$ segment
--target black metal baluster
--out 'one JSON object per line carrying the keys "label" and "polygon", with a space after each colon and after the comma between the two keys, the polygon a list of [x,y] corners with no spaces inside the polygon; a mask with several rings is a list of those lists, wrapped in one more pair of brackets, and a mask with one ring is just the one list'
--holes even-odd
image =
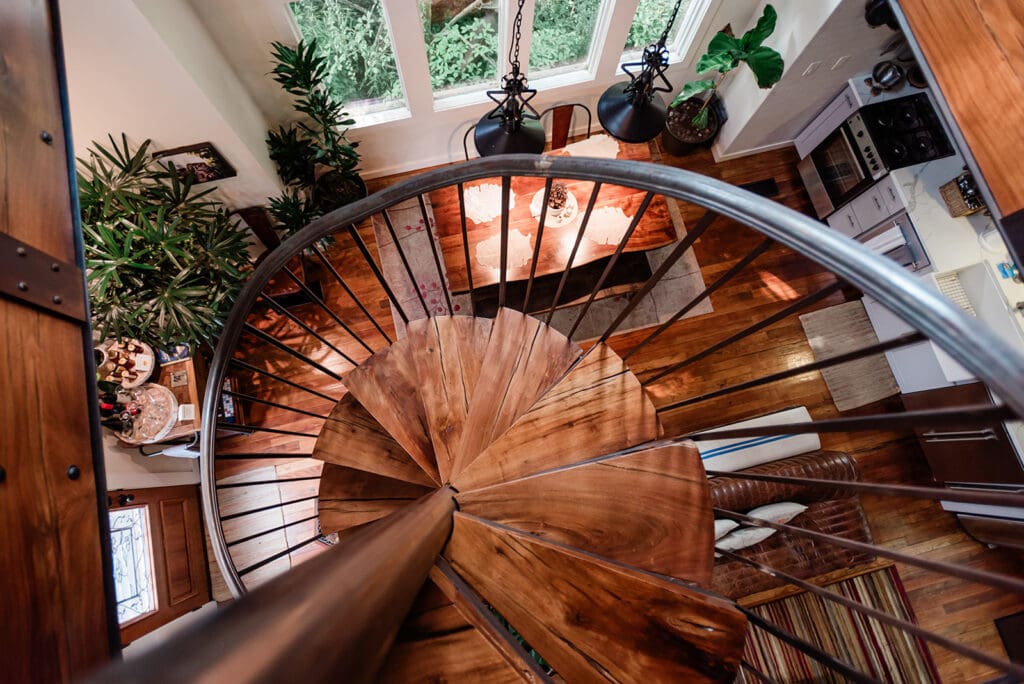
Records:
{"label": "black metal baluster", "polygon": [[[250,431],[289,435],[296,436],[317,438],[319,434],[259,426],[249,424],[217,422],[217,428],[220,429],[236,431]],[[232,437],[241,435],[230,435]]]}
{"label": "black metal baluster", "polygon": [[[424,200],[422,194],[417,196],[418,202],[425,227],[431,251],[439,279],[439,285],[444,295],[448,310],[449,315],[454,314],[453,306],[443,265],[438,250],[438,245],[435,243],[432,222],[428,216]],[[440,236],[438,236],[438,243],[440,240]]]}
{"label": "black metal baluster", "polygon": [[810,593],[860,613],[880,622],[900,629],[919,638],[930,641],[944,648],[977,661],[1018,678],[1024,678],[1024,666],[1003,661],[973,648],[964,645],[923,628],[918,625],[893,616],[885,612],[820,587],[746,557],[724,549],[720,549],[716,551],[727,558],[738,561],[756,569],[760,572],[776,579],[783,585],[790,584]]}
{"label": "black metal baluster", "polygon": [[844,363],[864,358],[902,347],[918,343],[927,339],[921,334],[916,332],[909,335],[824,359],[741,383],[659,407],[659,412],[672,410],[767,384],[806,373],[827,368]]}
{"label": "black metal baluster", "polygon": [[306,522],[313,521],[318,519],[318,515],[315,515],[304,518],[272,528],[226,543],[228,548],[247,542],[273,532],[280,531],[293,526]]}
{"label": "black metal baluster", "polygon": [[670,254],[646,282],[638,292],[633,294],[626,306],[592,347],[592,349],[605,342],[613,335],[618,327],[650,292],[671,268],[716,219],[718,214],[710,210],[705,213],[694,227],[677,245]]}
{"label": "black metal baluster", "polygon": [[384,338],[389,345],[393,342],[385,331],[371,314],[367,308],[346,283],[337,270],[324,253],[315,245],[315,244],[310,247],[319,259],[332,275],[339,284],[376,329]]}
{"label": "black metal baluster", "polygon": [[567,281],[576,255],[583,238],[602,185],[601,181],[594,181],[589,200],[574,243],[561,277],[545,321],[546,326],[550,324],[561,297],[565,285]]}
{"label": "black metal baluster", "polygon": [[464,184],[460,182],[457,186],[457,190],[459,205],[459,212],[464,254],[468,284],[471,306],[470,315],[475,314],[475,306],[472,302],[472,295],[474,289],[470,253],[468,241],[468,234],[464,198]]}
{"label": "black metal baluster", "polygon": [[846,489],[867,494],[925,499],[930,500],[969,503],[983,505],[1015,507],[1024,508],[1024,494],[999,490],[995,491],[987,491],[886,483],[813,478],[756,473],[741,471],[732,472],[709,469],[705,473],[710,476],[787,484],[803,487],[822,488],[829,490]]}
{"label": "black metal baluster", "polygon": [[374,261],[365,243],[359,235],[356,226],[350,225],[348,229],[350,234],[366,262],[382,287],[404,323],[408,323],[409,319],[406,313],[399,303],[392,290]]}
{"label": "black metal baluster", "polygon": [[294,357],[336,380],[341,381],[341,376],[320,364],[310,359],[301,353],[266,333],[245,322],[244,327],[245,331],[280,350]]}
{"label": "black metal baluster", "polygon": [[216,460],[241,460],[264,459],[306,459],[313,458],[313,454],[307,454],[291,452],[285,452],[275,453],[269,452],[247,453],[222,453],[214,455]]}
{"label": "black metal baluster", "polygon": [[326,346],[339,355],[347,362],[354,366],[359,364],[350,357],[296,316],[290,312],[270,295],[263,294],[262,299],[273,309],[280,314],[286,317],[295,323]]}
{"label": "black metal baluster", "polygon": [[339,399],[306,387],[266,370],[259,368],[240,359],[232,358],[229,363],[240,368],[251,371],[287,385],[324,399],[335,404]]}
{"label": "black metal baluster", "polygon": [[613,270],[617,262],[654,197],[656,193],[648,192],[645,196],[626,231],[620,240],[616,249],[594,287],[587,301],[582,308],[575,322],[566,336],[571,339],[580,324],[602,288],[606,280]]}
{"label": "black metal baluster", "polygon": [[784,319],[793,314],[826,298],[842,288],[842,283],[837,281],[814,293],[804,296],[778,312],[707,348],[641,381],[643,385],[650,384],[722,349],[760,330]]}
{"label": "black metal baluster", "polygon": [[1002,575],[964,565],[958,565],[940,561],[935,561],[889,549],[885,547],[794,526],[751,517],[740,513],[716,508],[712,509],[716,517],[725,517],[754,527],[769,527],[777,530],[863,552],[881,556],[927,570],[983,584],[1019,594],[1024,594],[1024,579]]}
{"label": "black metal baluster", "polygon": [[548,207],[553,180],[552,178],[546,178],[542,205],[531,263],[530,273],[527,284],[522,307],[523,313],[529,313],[528,306],[538,263]]}
{"label": "black metal baluster", "polygon": [[1009,407],[1001,405],[994,406],[986,404],[859,416],[850,416],[807,422],[708,430],[688,434],[680,438],[701,441],[760,436],[769,436],[823,432],[828,433],[912,428],[930,425],[945,427],[973,427],[1017,418]]}
{"label": "black metal baluster", "polygon": [[425,315],[429,317],[431,314],[406,256],[404,250],[401,246],[386,209],[381,211],[381,215],[393,241],[394,245],[409,279],[411,286],[415,291],[418,298],[423,308]]}
{"label": "black metal baluster", "polygon": [[848,679],[861,684],[881,684],[880,680],[871,677],[857,670],[848,664],[826,653],[814,645],[796,636],[776,625],[762,618],[756,613],[742,606],[737,604],[737,608],[746,615],[751,624],[771,634],[780,640],[832,670],[841,674]]}
{"label": "black metal baluster", "polygon": [[508,255],[509,223],[510,188],[510,177],[502,175],[501,197],[500,240],[499,269],[499,287],[498,306],[499,310],[505,306],[506,298],[507,265]]}
{"label": "black metal baluster", "polygon": [[241,400],[257,403],[268,406],[324,420],[329,419],[329,416],[310,411],[289,406],[250,395],[230,390],[222,390],[222,393],[235,397]]}
{"label": "black metal baluster", "polygon": [[709,286],[693,298],[675,314],[663,323],[654,331],[621,358],[626,361],[635,353],[650,343],[673,324],[684,316],[691,310],[728,282],[761,255],[765,253],[774,243],[773,239],[767,238],[760,243],[750,252],[741,259]]}
{"label": "black metal baluster", "polygon": [[[299,278],[296,274],[286,267],[283,270],[295,284],[299,286],[303,293],[318,305],[323,310],[349,335],[369,353],[373,355],[373,349],[368,345],[353,331],[349,327],[334,311]],[[349,360],[354,365],[358,365],[353,361]]]}
{"label": "black metal baluster", "polygon": [[240,577],[265,566],[319,539],[319,533],[318,535],[302,541],[251,565],[237,571]]}

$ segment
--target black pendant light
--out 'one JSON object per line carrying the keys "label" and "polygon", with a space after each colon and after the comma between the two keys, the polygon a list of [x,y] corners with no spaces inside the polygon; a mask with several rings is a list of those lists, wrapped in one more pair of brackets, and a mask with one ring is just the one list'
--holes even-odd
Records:
{"label": "black pendant light", "polygon": [[497,104],[496,108],[480,119],[475,128],[474,140],[477,151],[482,156],[513,153],[529,153],[538,154],[543,151],[545,144],[545,133],[537,112],[528,102],[536,95],[537,90],[528,88],[526,75],[520,72],[519,51],[524,0],[519,0],[514,25],[513,41],[509,52],[510,72],[501,78],[502,89],[487,91],[486,95]]}
{"label": "black pendant light", "polygon": [[[668,23],[658,41],[645,47],[641,61],[622,64],[621,68],[631,78],[629,82],[614,84],[603,93],[597,107],[599,120],[603,128],[615,138],[632,143],[646,142],[656,137],[664,128],[667,110],[664,100],[655,93],[672,91],[672,85],[664,75],[669,63],[669,53],[665,45],[681,4],[681,0],[677,0]],[[637,67],[642,68],[638,73],[634,71]],[[665,85],[658,85],[659,81]]]}

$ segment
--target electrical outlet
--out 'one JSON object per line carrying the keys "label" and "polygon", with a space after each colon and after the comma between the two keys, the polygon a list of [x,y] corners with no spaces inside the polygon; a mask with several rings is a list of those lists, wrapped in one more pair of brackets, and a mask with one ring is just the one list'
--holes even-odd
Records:
{"label": "electrical outlet", "polygon": [[802,76],[808,76],[815,72],[821,65],[821,61],[815,61],[810,63],[807,67],[802,74]]}
{"label": "electrical outlet", "polygon": [[832,70],[836,70],[844,64],[850,59],[851,55],[845,55],[838,58],[830,68]]}

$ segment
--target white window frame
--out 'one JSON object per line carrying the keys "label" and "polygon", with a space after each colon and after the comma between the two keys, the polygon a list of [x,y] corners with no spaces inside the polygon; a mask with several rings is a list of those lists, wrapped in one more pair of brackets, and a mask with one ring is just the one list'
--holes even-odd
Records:
{"label": "white window frame", "polygon": [[[696,38],[702,20],[710,9],[715,0],[692,0],[680,21],[680,25],[676,35],[667,46],[669,50],[669,64],[681,63],[687,56],[687,52]],[[643,48],[621,52],[621,58],[623,62],[637,61],[642,57]]]}

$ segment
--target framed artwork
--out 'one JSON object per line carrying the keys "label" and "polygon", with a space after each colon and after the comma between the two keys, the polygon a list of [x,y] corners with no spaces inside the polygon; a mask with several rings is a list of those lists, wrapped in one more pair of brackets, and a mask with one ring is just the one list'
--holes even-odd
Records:
{"label": "framed artwork", "polygon": [[237,172],[209,141],[156,152],[152,157],[164,163],[173,163],[178,172],[179,177],[183,179],[190,173],[194,174],[196,184],[206,183],[236,176]]}

